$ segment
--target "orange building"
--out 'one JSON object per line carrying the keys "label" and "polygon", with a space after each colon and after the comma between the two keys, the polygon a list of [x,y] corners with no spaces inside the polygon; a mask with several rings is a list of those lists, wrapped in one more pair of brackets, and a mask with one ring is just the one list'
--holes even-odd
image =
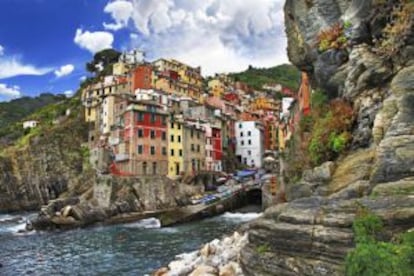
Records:
{"label": "orange building", "polygon": [[149,89],[153,88],[152,83],[153,68],[152,65],[148,64],[142,64],[131,70],[130,77],[131,77],[132,91],[134,91],[137,89]]}

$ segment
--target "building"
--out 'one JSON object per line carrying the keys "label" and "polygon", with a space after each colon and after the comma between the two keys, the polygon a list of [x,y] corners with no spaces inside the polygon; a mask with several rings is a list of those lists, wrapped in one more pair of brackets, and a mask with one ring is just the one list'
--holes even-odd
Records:
{"label": "building", "polygon": [[149,101],[136,101],[128,106],[125,112],[121,115],[124,127],[122,141],[115,149],[115,161],[118,169],[125,174],[136,175],[167,175],[168,171],[168,157],[167,150],[168,146],[167,135],[167,119],[168,115],[159,104]]}
{"label": "building", "polygon": [[191,123],[189,122],[183,125],[183,136],[184,174],[189,175],[193,175],[200,171],[205,170],[205,151],[205,133],[203,128],[197,123]]}
{"label": "building", "polygon": [[130,71],[131,87],[133,92],[134,91],[138,89],[149,89],[153,88],[153,66],[150,64],[141,64],[136,67]]}
{"label": "building", "polygon": [[183,136],[184,131],[182,118],[174,117],[176,116],[171,115],[168,125],[169,142],[168,143],[168,175],[170,178],[174,178],[183,174],[184,168],[184,163],[183,140]]}
{"label": "building", "polygon": [[224,83],[218,78],[214,78],[209,81],[208,82],[208,88],[210,95],[219,98],[223,97],[224,93],[225,93],[226,87]]}
{"label": "building", "polygon": [[24,121],[23,124],[23,129],[33,128],[37,127],[38,123],[39,122],[34,120],[30,120],[28,121]]}
{"label": "building", "polygon": [[262,166],[262,160],[264,152],[264,146],[263,127],[260,122],[254,121],[237,121],[236,124],[236,138],[237,142],[236,149],[236,155],[239,159],[241,163],[250,167],[259,168]]}

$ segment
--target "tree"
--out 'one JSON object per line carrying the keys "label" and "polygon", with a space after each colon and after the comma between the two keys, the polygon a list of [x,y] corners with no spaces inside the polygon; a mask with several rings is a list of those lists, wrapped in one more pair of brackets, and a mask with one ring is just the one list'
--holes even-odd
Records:
{"label": "tree", "polygon": [[87,63],[86,66],[86,70],[97,75],[108,75],[111,73],[112,65],[113,63],[117,62],[121,53],[113,49],[105,49],[95,54],[92,61]]}

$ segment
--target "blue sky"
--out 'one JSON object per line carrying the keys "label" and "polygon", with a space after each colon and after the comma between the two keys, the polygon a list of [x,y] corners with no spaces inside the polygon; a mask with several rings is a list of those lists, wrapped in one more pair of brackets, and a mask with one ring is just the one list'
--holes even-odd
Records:
{"label": "blue sky", "polygon": [[85,63],[90,60],[95,52],[108,47],[113,47],[119,50],[127,50],[135,47],[145,51],[148,60],[152,60],[160,57],[175,58],[195,66],[202,66],[204,74],[208,75],[217,72],[243,71],[249,64],[262,67],[268,67],[286,62],[286,41],[283,30],[282,0],[205,0],[201,1],[177,0],[0,0],[0,102],[22,96],[33,96],[44,92],[63,93],[77,90],[81,77],[86,76]]}

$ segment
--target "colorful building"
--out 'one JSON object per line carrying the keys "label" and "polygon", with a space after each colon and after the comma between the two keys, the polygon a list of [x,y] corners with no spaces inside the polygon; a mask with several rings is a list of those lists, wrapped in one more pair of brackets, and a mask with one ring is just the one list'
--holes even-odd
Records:
{"label": "colorful building", "polygon": [[168,147],[167,134],[168,136],[167,123],[167,119],[168,115],[161,106],[156,103],[148,101],[138,101],[129,105],[126,110],[122,115],[122,118],[124,127],[122,141],[115,149],[115,159],[117,167],[120,171],[126,174],[137,175],[167,175],[168,171],[168,155],[167,151]]}
{"label": "colorful building", "polygon": [[183,140],[184,134],[183,136],[184,131],[183,122],[182,118],[178,119],[174,116],[170,116],[170,120],[168,124],[168,132],[169,136],[168,149],[168,175],[170,178],[174,178],[183,174],[184,168],[184,163]]}

